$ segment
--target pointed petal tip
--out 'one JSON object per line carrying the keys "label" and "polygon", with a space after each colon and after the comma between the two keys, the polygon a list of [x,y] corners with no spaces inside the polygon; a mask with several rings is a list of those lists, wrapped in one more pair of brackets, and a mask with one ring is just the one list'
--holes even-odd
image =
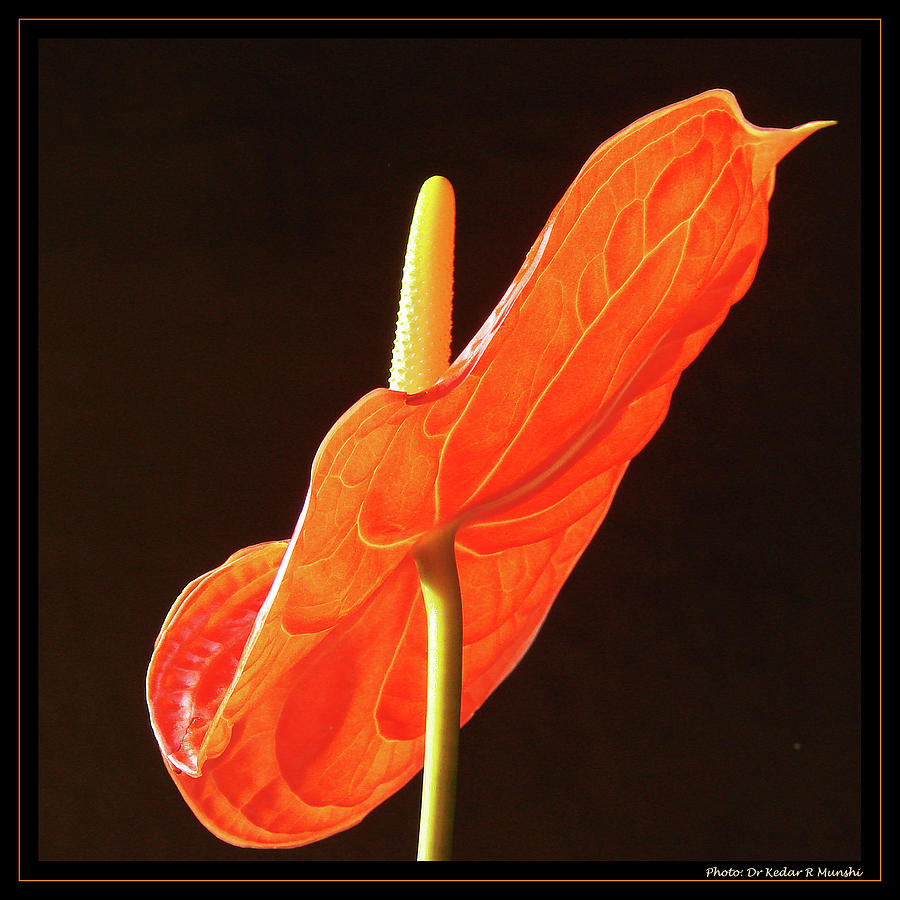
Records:
{"label": "pointed petal tip", "polygon": [[783,134],[782,149],[778,157],[779,160],[796,147],[812,134],[826,127],[837,124],[836,120],[817,120],[786,130]]}
{"label": "pointed petal tip", "polygon": [[837,120],[816,120],[794,128],[792,131],[801,134],[803,138],[823,128],[838,124]]}
{"label": "pointed petal tip", "polygon": [[780,149],[779,159],[793,149],[813,133],[827,127],[837,124],[836,120],[816,120],[791,128],[783,129],[779,128],[767,129],[759,129],[764,133],[765,138]]}
{"label": "pointed petal tip", "polygon": [[837,124],[835,120],[817,120],[792,128],[756,129],[760,139],[756,146],[754,158],[754,180],[758,183],[762,183],[782,160],[811,134],[828,126]]}

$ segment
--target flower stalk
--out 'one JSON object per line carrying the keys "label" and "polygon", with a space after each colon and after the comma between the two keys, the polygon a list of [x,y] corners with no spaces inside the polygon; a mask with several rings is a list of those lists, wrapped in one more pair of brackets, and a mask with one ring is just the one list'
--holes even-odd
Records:
{"label": "flower stalk", "polygon": [[419,862],[451,859],[456,795],[460,722],[462,672],[462,639],[463,627],[461,593],[455,557],[455,529],[448,529],[431,536],[414,551],[426,611],[428,630],[428,663],[425,753],[418,851]]}

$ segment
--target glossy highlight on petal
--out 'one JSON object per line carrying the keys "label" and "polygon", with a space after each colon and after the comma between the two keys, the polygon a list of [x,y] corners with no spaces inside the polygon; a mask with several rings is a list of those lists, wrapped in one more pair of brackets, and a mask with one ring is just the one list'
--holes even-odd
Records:
{"label": "glossy highlight on petal", "polygon": [[732,94],[717,89],[667,107],[632,124],[597,149],[553,211],[512,284],[480,331],[441,376],[418,394],[380,388],[364,396],[333,425],[315,457],[307,499],[291,540],[249,547],[186,587],[163,626],[148,673],[147,692],[154,731],[174,781],[201,822],[226,842],[253,847],[296,847],[349,828],[413,777],[423,764],[427,633],[413,549],[436,530],[455,528],[464,622],[462,723],[466,722],[525,654],[571,570],[601,523],[628,464],[662,424],[677,381],[751,284],[766,241],[768,209],[777,161],[825,121],[788,129],[760,129],[745,121]]}

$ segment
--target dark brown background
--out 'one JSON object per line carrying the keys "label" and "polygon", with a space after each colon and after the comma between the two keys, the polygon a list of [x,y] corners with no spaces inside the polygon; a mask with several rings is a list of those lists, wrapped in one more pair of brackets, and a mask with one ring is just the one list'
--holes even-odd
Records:
{"label": "dark brown background", "polygon": [[[678,387],[668,421],[628,472],[611,512],[524,661],[463,730],[456,853],[460,860],[597,862],[540,871],[556,876],[645,871],[606,867],[601,861],[658,861],[651,874],[699,876],[721,861],[860,860],[873,760],[864,702],[872,702],[870,639],[878,597],[861,521],[861,389],[873,396],[870,325],[879,303],[859,242],[876,93],[870,32],[858,24],[619,25],[599,22],[562,25],[84,24],[26,29],[23,45],[24,248],[23,339],[24,846],[35,872],[105,874],[163,877],[170,862],[273,861],[286,878],[364,870],[303,867],[304,861],[407,861],[415,856],[418,780],[345,834],[296,851],[250,851],[220,843],[196,822],[165,773],[147,720],[142,683],[157,630],[182,585],[246,544],[288,536],[304,499],[311,459],[330,424],[359,396],[386,381],[405,239],[418,186],[434,172],[451,178],[458,200],[455,348],[461,348],[498,300],[559,197],[595,146],[645,113],[713,87],[732,89],[752,123],[777,127],[830,117],[841,124],[813,136],[779,166],[769,241],[755,284]],[[252,867],[183,870],[228,877],[272,872]],[[39,203],[28,178],[33,150]],[[101,863],[80,870],[46,863]],[[26,261],[37,237],[36,270]]]}

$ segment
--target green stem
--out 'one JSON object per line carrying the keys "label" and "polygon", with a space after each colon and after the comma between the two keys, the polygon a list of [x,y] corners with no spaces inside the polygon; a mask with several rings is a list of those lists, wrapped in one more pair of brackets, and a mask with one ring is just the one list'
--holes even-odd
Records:
{"label": "green stem", "polygon": [[416,548],[414,555],[422,588],[428,624],[428,669],[424,775],[418,851],[419,862],[451,859],[455,806],[460,718],[462,666],[462,603],[455,556],[455,529],[446,529],[431,536]]}

